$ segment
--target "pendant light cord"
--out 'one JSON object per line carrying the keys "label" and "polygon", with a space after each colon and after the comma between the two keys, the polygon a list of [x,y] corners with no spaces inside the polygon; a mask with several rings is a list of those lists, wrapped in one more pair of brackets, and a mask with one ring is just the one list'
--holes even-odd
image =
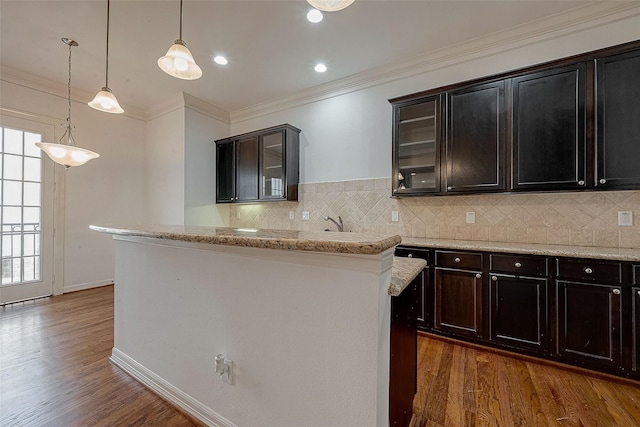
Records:
{"label": "pendant light cord", "polygon": [[71,53],[72,45],[73,44],[69,43],[69,48],[68,69],[68,110],[67,125],[69,129],[71,126]]}
{"label": "pendant light cord", "polygon": [[183,2],[184,1],[180,0],[180,21],[179,36],[179,40],[182,40],[182,35],[183,17]]}
{"label": "pendant light cord", "polygon": [[105,87],[109,88],[108,81],[108,66],[109,62],[108,58],[109,52],[109,28],[110,4],[110,0],[107,0],[107,23],[106,44],[106,68],[105,77],[106,75],[105,81],[106,79]]}

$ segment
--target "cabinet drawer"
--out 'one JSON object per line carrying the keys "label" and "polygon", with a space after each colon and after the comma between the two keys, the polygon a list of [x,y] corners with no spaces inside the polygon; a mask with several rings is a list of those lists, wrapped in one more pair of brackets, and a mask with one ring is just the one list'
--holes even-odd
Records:
{"label": "cabinet drawer", "polygon": [[546,258],[541,258],[528,256],[512,255],[506,255],[490,254],[490,270],[493,272],[502,272],[513,273],[518,275],[539,276],[547,276],[547,263]]}
{"label": "cabinet drawer", "polygon": [[603,283],[617,284],[621,283],[621,275],[622,265],[618,262],[605,262],[593,260],[581,260],[557,259],[557,277],[572,280],[578,280],[597,281]]}
{"label": "cabinet drawer", "polygon": [[477,270],[482,269],[482,253],[463,252],[436,251],[436,264],[440,267],[462,269],[472,269]]}
{"label": "cabinet drawer", "polygon": [[424,260],[429,264],[429,249],[422,249],[410,247],[405,247],[399,246],[396,247],[394,255],[400,257],[418,258]]}

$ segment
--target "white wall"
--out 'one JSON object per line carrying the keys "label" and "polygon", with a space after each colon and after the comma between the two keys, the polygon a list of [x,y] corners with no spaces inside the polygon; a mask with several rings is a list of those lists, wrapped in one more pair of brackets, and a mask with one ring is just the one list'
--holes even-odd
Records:
{"label": "white wall", "polygon": [[[76,127],[74,134],[78,146],[98,152],[101,157],[91,161],[82,167],[72,168],[64,173],[64,238],[64,291],[68,292],[111,282],[113,278],[114,248],[110,237],[89,230],[89,224],[117,224],[143,222],[145,217],[144,190],[144,157],[145,125],[142,121],[123,115],[114,115],[98,112],[88,107],[83,99],[79,100],[73,99],[72,106],[72,123]],[[68,114],[66,97],[39,88],[35,89],[3,79],[0,83],[1,98],[0,103],[3,107],[52,118],[62,123]]]}
{"label": "white wall", "polygon": [[301,158],[300,181],[304,183],[391,177],[391,154],[392,110],[388,99],[468,80],[500,73],[634,40],[640,39],[640,20],[637,15],[600,25],[597,21],[588,29],[574,28],[564,31],[565,35],[545,34],[534,39],[514,40],[513,45],[505,44],[467,53],[458,57],[439,59],[437,64],[427,65],[427,70],[408,77],[376,85],[367,82],[365,88],[326,98],[313,103],[296,102],[299,105],[269,113],[277,108],[271,106],[265,111],[256,108],[247,120],[237,121],[232,113],[231,134],[237,134],[287,122],[301,129]]}

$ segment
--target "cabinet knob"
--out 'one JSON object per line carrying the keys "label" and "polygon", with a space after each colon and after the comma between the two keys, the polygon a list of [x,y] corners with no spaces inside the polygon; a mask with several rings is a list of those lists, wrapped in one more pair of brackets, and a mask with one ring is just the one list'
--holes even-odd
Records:
{"label": "cabinet knob", "polygon": [[615,288],[612,292],[614,293],[612,294],[619,295],[621,293],[620,289]]}
{"label": "cabinet knob", "polygon": [[492,275],[491,280],[495,282],[496,281],[498,280],[497,276],[493,276]]}
{"label": "cabinet knob", "polygon": [[482,276],[480,273],[477,273],[476,276],[476,278],[480,279]]}
{"label": "cabinet knob", "polygon": [[585,185],[585,181],[583,180],[579,180],[578,183],[578,185],[582,186]]}
{"label": "cabinet knob", "polygon": [[599,180],[600,185],[601,184],[605,184],[606,183],[606,179],[602,178]]}
{"label": "cabinet knob", "polygon": [[448,190],[452,190],[452,186],[448,186],[447,189]]}
{"label": "cabinet knob", "polygon": [[413,254],[407,254],[409,255],[406,257],[411,258],[413,257]]}
{"label": "cabinet knob", "polygon": [[637,290],[637,295],[639,295],[640,297],[640,289],[638,292]]}
{"label": "cabinet knob", "polygon": [[518,268],[522,267],[522,264],[519,262],[517,262],[513,265],[516,265],[514,266]]}
{"label": "cabinet knob", "polygon": [[461,262],[461,259],[458,257],[457,257],[453,260],[457,263]]}
{"label": "cabinet knob", "polygon": [[584,270],[585,273],[588,274],[592,274],[593,272],[593,270],[591,268],[587,267],[585,267]]}

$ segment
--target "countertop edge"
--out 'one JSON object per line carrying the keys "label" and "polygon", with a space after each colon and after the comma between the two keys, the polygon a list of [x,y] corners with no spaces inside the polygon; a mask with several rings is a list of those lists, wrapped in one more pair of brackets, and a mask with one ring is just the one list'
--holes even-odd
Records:
{"label": "countertop edge", "polygon": [[391,296],[399,296],[404,290],[420,273],[427,264],[425,260],[417,258],[394,257],[393,262],[391,280],[388,290],[388,294]]}

